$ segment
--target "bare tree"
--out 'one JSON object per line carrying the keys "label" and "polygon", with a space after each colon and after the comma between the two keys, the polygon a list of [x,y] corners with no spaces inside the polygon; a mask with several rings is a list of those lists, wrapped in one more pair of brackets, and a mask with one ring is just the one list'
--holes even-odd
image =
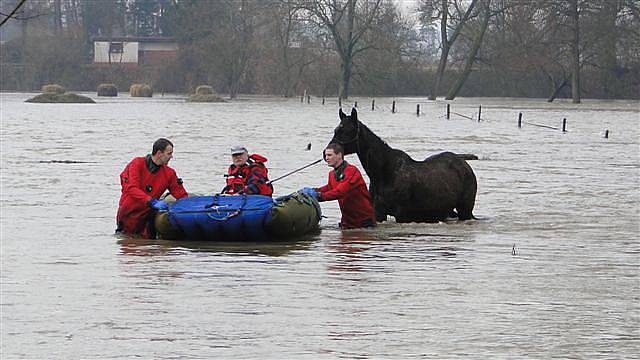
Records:
{"label": "bare tree", "polygon": [[19,11],[21,7],[25,4],[26,0],[20,0],[20,2],[16,4],[12,11],[7,14],[1,13],[0,14],[0,15],[4,16],[4,18],[0,23],[0,27],[5,24],[8,20],[13,18],[16,19],[16,15]]}
{"label": "bare tree", "polygon": [[569,0],[569,11],[572,22],[572,39],[571,43],[572,61],[572,74],[571,79],[572,97],[573,103],[581,103],[580,86],[580,14],[578,6],[578,0]]}
{"label": "bare tree", "polygon": [[481,21],[480,26],[476,33],[472,44],[467,56],[461,73],[456,81],[449,91],[446,97],[446,100],[453,100],[461,89],[469,75],[483,41],[489,21],[492,15],[491,8],[491,0],[482,0]]}
{"label": "bare tree", "polygon": [[362,41],[364,34],[371,30],[371,25],[380,12],[382,0],[367,0],[363,1],[353,0],[342,1],[338,0],[307,0],[304,7],[310,12],[313,18],[321,28],[326,29],[334,41],[335,47],[341,61],[342,86],[340,92],[340,96],[345,99],[349,98],[350,83],[352,76],[354,57],[372,47],[372,44],[366,44]]}
{"label": "bare tree", "polygon": [[439,22],[441,46],[440,58],[434,81],[432,85],[428,99],[435,100],[441,83],[443,79],[447,64],[450,51],[468,20],[470,19],[478,0],[471,0],[465,11],[461,0],[423,0],[419,10],[423,20],[433,21],[437,19]]}
{"label": "bare tree", "polygon": [[309,47],[313,46],[308,39],[308,27],[303,16],[304,8],[299,0],[275,0],[267,10],[272,22],[261,40],[267,49],[270,45],[273,49],[270,58],[263,59],[262,63],[269,62],[269,66],[274,66],[279,70],[274,74],[278,89],[284,97],[290,97],[294,88],[299,81],[302,73],[314,60],[313,56],[309,56]]}

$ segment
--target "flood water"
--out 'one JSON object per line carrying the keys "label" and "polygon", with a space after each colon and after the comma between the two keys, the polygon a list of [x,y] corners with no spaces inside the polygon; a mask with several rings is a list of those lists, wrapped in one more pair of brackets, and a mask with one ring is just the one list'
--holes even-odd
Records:
{"label": "flood water", "polygon": [[[384,223],[374,230],[341,231],[337,225],[340,213],[336,202],[322,203],[321,233],[297,241],[266,244],[217,244],[135,239],[113,235],[120,189],[118,175],[131,158],[147,154],[155,138],[167,137],[176,144],[172,165],[190,193],[213,194],[223,187],[229,147],[239,143],[267,157],[272,179],[318,159],[338,120],[336,99],[302,105],[298,99],[252,97],[221,104],[191,104],[179,96],[95,98],[98,104],[29,104],[22,102],[34,94],[2,93],[0,138],[1,316],[0,359],[89,358],[101,359],[120,358],[168,359],[187,358],[553,358],[631,358],[640,354],[640,103],[625,101],[546,104],[544,100],[462,99],[452,102],[451,120],[444,119],[445,103],[399,97],[396,114],[391,114],[391,98],[376,98],[376,111],[371,111],[371,98],[359,98],[360,119],[393,147],[420,159],[444,150],[478,155],[480,160],[470,162],[479,182],[474,214],[482,220],[428,224]],[[284,195],[302,187],[324,185],[329,169],[322,163],[274,183],[276,195]],[[532,125],[559,126],[567,118],[567,132]],[[482,123],[464,117],[475,117],[482,104]],[[523,112],[523,128],[517,128],[518,113]],[[360,167],[355,154],[346,159]],[[420,100],[422,116],[414,114]]]}

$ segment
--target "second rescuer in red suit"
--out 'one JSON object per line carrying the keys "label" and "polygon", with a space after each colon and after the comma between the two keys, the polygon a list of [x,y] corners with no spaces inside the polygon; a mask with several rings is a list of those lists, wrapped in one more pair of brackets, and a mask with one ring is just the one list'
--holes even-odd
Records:
{"label": "second rescuer in red suit", "polygon": [[153,146],[152,153],[144,157],[136,157],[127,165],[120,175],[122,189],[117,216],[117,232],[123,232],[129,234],[137,234],[147,238],[155,238],[155,232],[153,225],[154,210],[167,210],[168,206],[166,202],[157,199],[167,190],[177,199],[189,196],[182,184],[182,180],[177,177],[175,170],[167,165],[172,158],[173,150],[173,145],[168,139],[158,139]]}
{"label": "second rescuer in red suit", "polygon": [[359,170],[353,165],[349,164],[343,159],[344,153],[341,145],[337,144],[329,144],[324,152],[325,162],[334,169],[329,173],[328,184],[319,188],[314,189],[317,193],[317,197],[319,201],[323,201],[338,200],[342,215],[340,227],[344,229],[371,227],[375,226],[375,215],[371,198],[365,182]]}

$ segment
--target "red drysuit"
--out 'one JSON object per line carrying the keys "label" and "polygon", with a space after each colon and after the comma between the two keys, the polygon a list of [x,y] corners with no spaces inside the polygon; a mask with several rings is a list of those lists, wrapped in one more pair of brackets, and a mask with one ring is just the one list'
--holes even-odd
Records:
{"label": "red drysuit", "polygon": [[328,184],[317,189],[320,201],[338,200],[342,215],[340,227],[345,229],[367,227],[375,226],[376,221],[371,198],[365,182],[359,170],[353,165],[345,163],[330,172]]}
{"label": "red drysuit", "polygon": [[[136,157],[128,164],[120,175],[122,190],[117,216],[117,231],[132,234],[139,234],[146,238],[152,238],[155,234],[152,225],[154,211],[148,203],[151,198],[158,199],[167,189],[177,199],[189,196],[182,184],[182,180],[177,177],[175,170],[166,165],[156,166],[149,166],[150,154],[146,157]],[[154,170],[152,174],[150,167]]]}
{"label": "red drysuit", "polygon": [[253,154],[249,156],[247,163],[238,167],[233,164],[228,168],[227,179],[227,184],[222,192],[228,194],[257,194],[271,196],[273,192],[273,186],[268,183],[268,170],[264,164],[268,159],[258,154]]}

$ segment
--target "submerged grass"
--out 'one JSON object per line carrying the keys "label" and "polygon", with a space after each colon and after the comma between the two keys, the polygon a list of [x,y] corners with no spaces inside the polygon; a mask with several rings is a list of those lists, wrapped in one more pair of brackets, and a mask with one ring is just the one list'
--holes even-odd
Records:
{"label": "submerged grass", "polygon": [[73,93],[66,93],[62,94],[52,93],[43,93],[27,100],[24,102],[33,103],[95,103],[95,101],[91,98]]}

